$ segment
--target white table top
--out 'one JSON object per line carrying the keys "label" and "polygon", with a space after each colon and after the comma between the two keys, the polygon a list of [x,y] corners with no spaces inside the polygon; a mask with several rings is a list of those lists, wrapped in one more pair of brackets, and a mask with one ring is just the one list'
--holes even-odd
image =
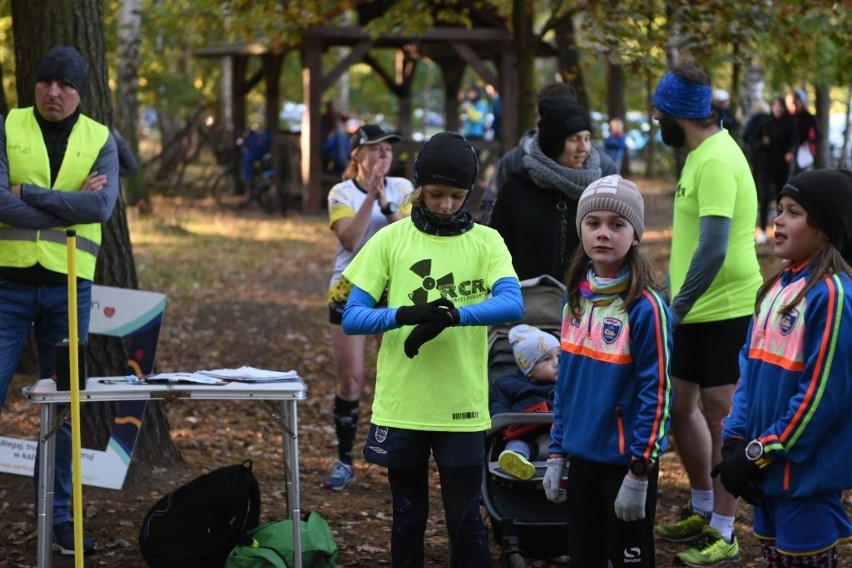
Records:
{"label": "white table top", "polygon": [[[250,383],[233,381],[223,385],[216,385],[185,383],[131,383],[119,382],[107,383],[102,381],[122,381],[123,377],[89,377],[85,390],[79,391],[80,401],[106,401],[168,399],[185,398],[204,400],[242,400],[246,399],[269,400],[302,400],[306,398],[307,388],[302,379],[272,382]],[[34,403],[56,403],[71,402],[71,391],[57,391],[55,381],[49,378],[39,380],[32,386],[23,388],[23,395]]]}

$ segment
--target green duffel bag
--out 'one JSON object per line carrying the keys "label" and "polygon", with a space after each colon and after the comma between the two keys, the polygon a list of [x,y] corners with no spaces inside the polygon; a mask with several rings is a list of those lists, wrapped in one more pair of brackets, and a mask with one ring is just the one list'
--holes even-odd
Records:
{"label": "green duffel bag", "polygon": [[[248,532],[246,536],[252,540],[251,544],[235,546],[228,557],[224,568],[291,568],[295,566],[294,555],[292,521],[288,519],[264,524]],[[301,522],[302,568],[336,568],[338,549],[327,521],[317,512],[307,512]]]}

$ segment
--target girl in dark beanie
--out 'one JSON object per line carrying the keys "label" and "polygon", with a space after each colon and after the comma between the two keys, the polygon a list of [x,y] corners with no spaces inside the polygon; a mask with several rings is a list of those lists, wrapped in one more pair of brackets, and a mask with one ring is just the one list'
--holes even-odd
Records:
{"label": "girl in dark beanie", "polygon": [[766,566],[838,566],[837,544],[852,537],[852,524],[842,504],[842,492],[852,487],[852,420],[848,412],[852,399],[852,270],[839,253],[852,237],[852,171],[824,169],[794,175],[781,191],[775,225],[774,251],[784,262],[759,290],[756,308],[743,352],[746,357],[729,416],[723,422],[723,461],[712,470],[730,492],[754,505],[754,532],[760,542]]}

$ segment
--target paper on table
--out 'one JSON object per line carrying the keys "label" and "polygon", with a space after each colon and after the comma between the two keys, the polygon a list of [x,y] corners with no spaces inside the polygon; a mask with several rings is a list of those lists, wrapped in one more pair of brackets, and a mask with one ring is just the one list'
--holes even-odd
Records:
{"label": "paper on table", "polygon": [[161,382],[176,383],[193,383],[215,385],[224,385],[228,382],[221,379],[200,373],[176,372],[165,372],[145,377],[145,381],[149,383]]}
{"label": "paper on table", "polygon": [[226,369],[206,370],[198,371],[198,373],[214,377],[231,381],[252,382],[267,382],[297,380],[299,376],[296,371],[292,370],[288,371],[275,371],[260,369],[248,366],[243,366],[237,369]]}

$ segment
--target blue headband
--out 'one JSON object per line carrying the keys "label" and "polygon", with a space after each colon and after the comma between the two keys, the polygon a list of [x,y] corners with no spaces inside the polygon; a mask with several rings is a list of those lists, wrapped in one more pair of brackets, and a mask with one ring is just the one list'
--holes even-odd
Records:
{"label": "blue headband", "polygon": [[669,71],[660,81],[653,96],[653,106],[664,113],[675,118],[696,119],[703,119],[712,116],[711,106],[712,92],[711,87],[683,79]]}

